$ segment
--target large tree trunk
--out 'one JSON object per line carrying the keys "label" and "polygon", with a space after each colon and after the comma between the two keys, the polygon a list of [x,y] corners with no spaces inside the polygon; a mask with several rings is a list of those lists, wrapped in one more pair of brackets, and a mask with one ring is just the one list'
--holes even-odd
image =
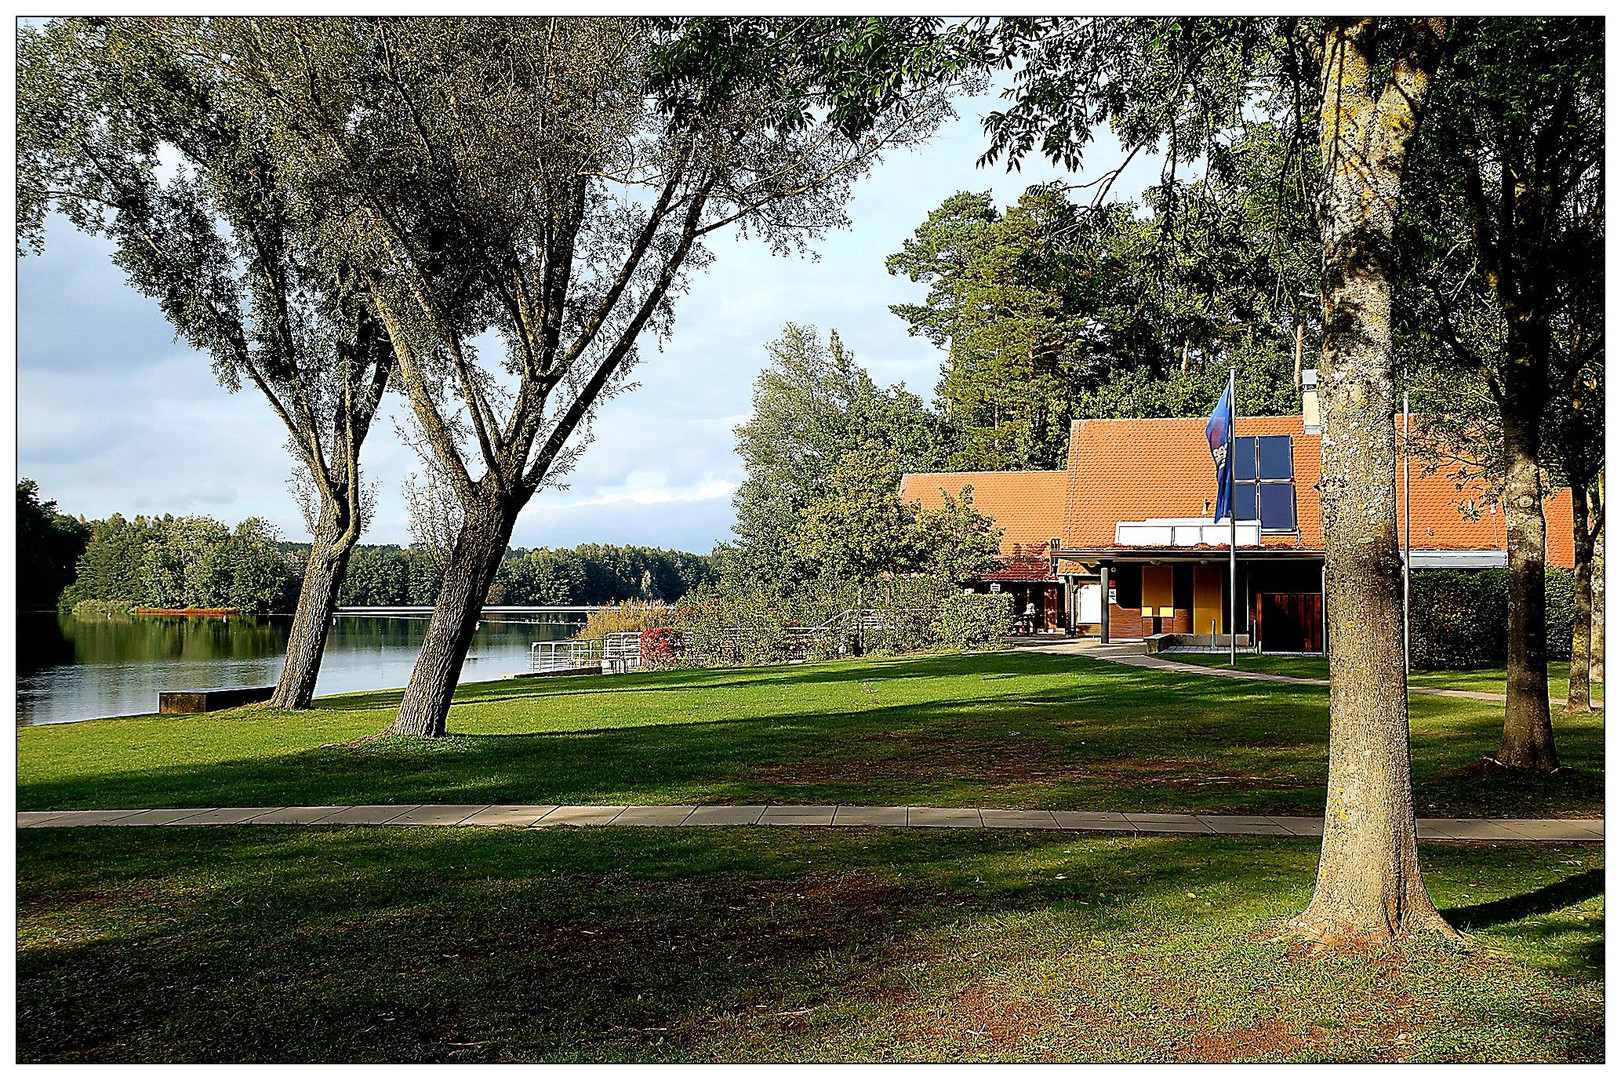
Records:
{"label": "large tree trunk", "polygon": [[387,734],[435,737],[444,736],[451,701],[489,590],[505,552],[520,507],[503,501],[492,507],[484,502],[468,513],[460,531],[421,648],[397,716]]}
{"label": "large tree trunk", "polygon": [[311,549],[292,626],[282,671],[270,703],[275,708],[302,709],[310,707],[323,658],[328,629],[337,603],[338,591],[360,531],[348,527],[348,514],[324,499],[320,518],[313,533]]}
{"label": "large tree trunk", "polygon": [[[1507,688],[1504,726],[1497,760],[1508,767],[1549,771],[1557,768],[1547,683],[1546,550],[1546,526],[1541,500],[1538,423],[1541,409],[1523,419],[1508,399],[1502,415],[1507,466],[1504,488],[1504,507],[1507,538],[1509,609],[1507,636]],[[1505,400],[1516,392],[1513,379],[1505,388]]]}
{"label": "large tree trunk", "polygon": [[1574,573],[1574,611],[1568,693],[1565,707],[1567,711],[1588,712],[1592,709],[1590,676],[1591,670],[1593,631],[1593,538],[1590,532],[1589,507],[1585,483],[1573,478],[1572,486]]}
{"label": "large tree trunk", "polygon": [[1398,93],[1377,93],[1372,76],[1375,20],[1330,20],[1325,45],[1323,244],[1325,324],[1319,387],[1322,398],[1322,496],[1326,557],[1326,609],[1330,670],[1329,772],[1322,848],[1313,898],[1292,926],[1320,941],[1385,939],[1418,931],[1451,932],[1428,895],[1419,871],[1409,752],[1409,734],[1402,646],[1401,563],[1396,530],[1396,457],[1394,356],[1391,334],[1392,239],[1398,213],[1406,151],[1419,119],[1445,25],[1417,24],[1413,52],[1397,61]]}

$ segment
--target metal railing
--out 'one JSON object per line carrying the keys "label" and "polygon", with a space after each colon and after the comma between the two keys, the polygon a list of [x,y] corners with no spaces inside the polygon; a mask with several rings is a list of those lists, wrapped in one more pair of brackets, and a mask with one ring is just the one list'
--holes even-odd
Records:
{"label": "metal railing", "polygon": [[540,673],[586,667],[600,664],[603,659],[600,640],[583,640],[577,639],[531,642],[530,672]]}
{"label": "metal railing", "polygon": [[640,665],[640,651],[641,631],[636,631],[605,634],[601,640],[601,657],[607,671],[614,673],[621,673],[637,670]]}

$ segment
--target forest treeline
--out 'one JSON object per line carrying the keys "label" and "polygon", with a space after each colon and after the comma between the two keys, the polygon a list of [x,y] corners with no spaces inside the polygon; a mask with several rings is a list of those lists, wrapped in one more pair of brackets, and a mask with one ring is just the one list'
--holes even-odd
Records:
{"label": "forest treeline", "polygon": [[[233,527],[207,516],[138,516],[88,520],[61,513],[53,501],[41,501],[36,482],[24,478],[17,488],[19,604],[24,609],[57,606],[66,611],[87,600],[122,606],[181,607],[233,607],[249,613],[289,612],[298,595],[309,545],[286,542],[264,518],[249,518]],[[509,549],[486,600],[493,604],[607,604],[632,599],[674,601],[715,578],[708,556],[643,546],[588,543],[569,549]],[[355,549],[339,595],[343,605],[432,605],[440,588],[443,574],[433,553],[421,547],[361,545]]]}

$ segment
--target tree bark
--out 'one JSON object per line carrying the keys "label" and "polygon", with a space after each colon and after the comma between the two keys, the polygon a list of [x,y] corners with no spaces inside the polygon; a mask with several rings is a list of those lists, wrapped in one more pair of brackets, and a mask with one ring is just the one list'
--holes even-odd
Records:
{"label": "tree bark", "polygon": [[488,593],[509,542],[522,502],[509,499],[481,500],[468,513],[460,531],[418,657],[396,718],[386,733],[392,735],[439,737],[445,735],[450,704]]}
{"label": "tree bark", "polygon": [[1329,769],[1322,850],[1312,900],[1291,925],[1299,932],[1323,942],[1386,939],[1419,931],[1452,933],[1428,895],[1419,870],[1409,751],[1409,733],[1402,646],[1401,565],[1396,526],[1395,365],[1391,321],[1393,243],[1407,149],[1417,129],[1446,28],[1445,20],[1416,20],[1407,30],[1408,47],[1381,93],[1373,81],[1377,20],[1330,20],[1325,35],[1322,129],[1324,175],[1322,215],[1325,327],[1319,385],[1322,404],[1322,496],[1326,557],[1325,581],[1330,673]]}
{"label": "tree bark", "polygon": [[1568,691],[1565,706],[1566,712],[1588,712],[1592,711],[1591,694],[1591,672],[1593,629],[1593,537],[1590,531],[1589,508],[1585,484],[1574,478],[1571,486],[1573,519],[1574,580],[1574,609]]}
{"label": "tree bark", "polygon": [[[1550,771],[1557,768],[1547,681],[1546,552],[1546,526],[1541,499],[1539,410],[1522,419],[1517,408],[1505,408],[1502,415],[1507,468],[1504,486],[1504,505],[1508,555],[1507,687],[1504,725],[1497,761],[1512,768]],[[1516,392],[1512,380],[1505,388],[1505,399]]]}
{"label": "tree bark", "polygon": [[285,654],[284,665],[270,703],[274,708],[303,709],[310,707],[323,658],[328,629],[337,603],[338,591],[360,531],[348,527],[351,509],[346,512],[329,500],[323,500],[321,515],[312,536],[312,544]]}

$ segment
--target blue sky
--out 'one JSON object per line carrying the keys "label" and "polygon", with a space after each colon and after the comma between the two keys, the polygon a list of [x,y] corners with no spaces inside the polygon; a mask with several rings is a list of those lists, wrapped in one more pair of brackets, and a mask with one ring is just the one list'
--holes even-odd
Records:
{"label": "blue sky", "polygon": [[[1098,141],[1080,178],[1032,161],[1021,174],[974,167],[984,145],[979,118],[997,102],[990,94],[958,103],[958,116],[920,150],[892,155],[855,186],[848,229],[830,233],[816,245],[819,259],[773,257],[758,242],[717,239],[714,263],[677,302],[674,335],[661,346],[644,338],[637,388],[603,405],[594,440],[562,490],[541,491],[521,515],[512,542],[519,546],[569,546],[586,541],[645,544],[705,552],[731,532],[733,491],[742,478],[731,429],[748,416],[752,381],[766,361],[764,347],[788,320],[836,330],[880,384],[902,382],[928,400],[939,375],[941,354],[888,311],[888,304],[921,300],[923,287],[886,273],[884,262],[934,207],[957,190],[991,190],[1001,205],[1014,201],[1029,184],[1059,178],[1086,179],[1119,162],[1119,151],[1106,136]],[[99,518],[111,514],[205,514],[233,523],[252,514],[273,520],[290,540],[307,535],[285,482],[291,469],[281,430],[252,389],[230,395],[215,382],[206,357],[176,342],[154,303],[130,289],[108,258],[108,246],[54,220],[44,256],[18,260],[18,468],[65,512]],[[401,478],[418,466],[386,418],[376,426],[363,452],[362,470],[380,486],[377,518],[363,543],[409,543]],[[1115,198],[1134,196],[1153,181],[1157,164],[1138,160],[1115,187]],[[403,402],[391,397],[390,411],[403,422]]]}

